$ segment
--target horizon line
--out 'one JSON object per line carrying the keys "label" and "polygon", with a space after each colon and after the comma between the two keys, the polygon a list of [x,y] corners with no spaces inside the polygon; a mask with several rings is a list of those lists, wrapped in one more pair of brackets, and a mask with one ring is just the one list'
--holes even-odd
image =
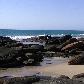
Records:
{"label": "horizon line", "polygon": [[0,30],[31,30],[29,31],[34,30],[34,31],[37,30],[44,31],[48,30],[52,30],[50,31],[55,30],[60,31],[58,30],[63,31],[84,31],[84,30],[80,30],[76,29],[78,30],[74,29],[42,29],[44,30],[40,29],[30,29],[32,30],[28,29],[14,29],[6,28],[8,29],[4,28],[5,29],[0,28]]}

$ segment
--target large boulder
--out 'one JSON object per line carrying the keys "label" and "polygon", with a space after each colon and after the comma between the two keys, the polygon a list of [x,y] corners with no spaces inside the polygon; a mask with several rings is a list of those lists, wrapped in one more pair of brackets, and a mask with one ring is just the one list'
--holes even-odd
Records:
{"label": "large boulder", "polygon": [[77,65],[84,64],[84,53],[83,53],[79,55],[78,55],[71,59],[68,63],[70,65]]}
{"label": "large boulder", "polygon": [[0,84],[32,84],[33,82],[37,82],[41,79],[39,77],[35,76],[31,76],[19,77],[14,77],[7,76],[3,77],[0,77]]}
{"label": "large boulder", "polygon": [[78,74],[73,76],[72,78],[73,80],[77,80],[84,83],[84,73],[80,73]]}
{"label": "large boulder", "polygon": [[24,51],[22,48],[22,47],[8,48],[4,47],[0,47],[0,67],[13,67],[27,65],[29,64],[34,65],[37,63],[40,63],[42,61],[43,57],[42,53],[40,52],[29,53],[25,52]]}
{"label": "large boulder", "polygon": [[12,38],[0,36],[0,46],[4,46],[9,45],[16,43],[16,41],[11,39]]}
{"label": "large boulder", "polygon": [[61,50],[61,49],[67,45],[78,41],[77,40],[76,38],[72,38],[68,40],[61,44],[56,47]]}
{"label": "large boulder", "polygon": [[52,37],[52,38],[48,40],[47,44],[58,44],[56,45],[60,44],[60,40],[59,37]]}
{"label": "large boulder", "polygon": [[60,38],[61,43],[62,43],[72,38],[72,36],[70,35],[66,35]]}
{"label": "large boulder", "polygon": [[[30,61],[34,60],[34,63],[39,62],[41,62],[43,57],[44,56],[40,53],[38,53],[38,51],[42,51],[44,48],[44,46],[42,45],[32,45],[31,47],[27,45],[27,46],[21,43],[17,42],[13,40],[8,37],[4,37],[0,36],[0,67],[13,67],[25,65],[29,63]],[[27,57],[28,56],[24,54],[28,53],[30,52],[31,53],[32,51],[33,55],[30,55]]]}
{"label": "large boulder", "polygon": [[72,77],[73,79],[78,78],[84,78],[84,73],[80,73],[80,74],[75,75]]}
{"label": "large boulder", "polygon": [[80,41],[79,42],[75,42],[67,45],[60,50],[63,51],[68,51],[74,49],[79,49],[83,50],[84,49],[83,46],[84,48],[84,43]]}
{"label": "large boulder", "polygon": [[62,48],[69,44],[76,42],[77,42],[77,39],[76,38],[72,38],[68,40],[59,46]]}
{"label": "large boulder", "polygon": [[23,56],[21,48],[12,48],[0,47],[0,67],[11,67],[20,65],[22,60],[22,56]]}

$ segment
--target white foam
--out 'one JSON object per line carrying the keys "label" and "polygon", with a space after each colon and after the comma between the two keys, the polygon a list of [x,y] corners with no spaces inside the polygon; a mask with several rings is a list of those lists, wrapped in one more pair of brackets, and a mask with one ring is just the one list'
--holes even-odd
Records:
{"label": "white foam", "polygon": [[54,34],[50,36],[55,37],[60,37],[64,36],[64,34],[60,34],[54,35]]}
{"label": "white foam", "polygon": [[[47,35],[45,34],[41,35],[39,35],[35,36],[31,35],[27,36],[7,36],[5,37],[10,37],[11,39],[21,41],[22,39],[26,39],[34,37],[45,36]],[[82,37],[83,39],[84,35],[84,34],[72,34],[72,37],[77,38],[77,39]],[[53,34],[53,35],[50,36],[53,37],[61,37],[65,35],[66,34],[56,34],[58,35]]]}
{"label": "white foam", "polygon": [[80,35],[84,35],[84,34],[80,34]]}
{"label": "white foam", "polygon": [[29,38],[36,37],[34,36],[7,36],[5,37],[9,37],[14,40],[19,40],[20,38],[20,40]]}
{"label": "white foam", "polygon": [[46,34],[42,34],[44,35],[37,35],[40,36],[46,36]]}

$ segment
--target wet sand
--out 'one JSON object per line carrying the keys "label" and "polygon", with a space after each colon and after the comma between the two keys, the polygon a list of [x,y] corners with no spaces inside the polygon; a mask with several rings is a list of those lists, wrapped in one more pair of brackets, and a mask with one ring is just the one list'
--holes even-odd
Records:
{"label": "wet sand", "polygon": [[9,68],[5,70],[0,70],[0,77],[5,76],[16,76],[14,77],[19,76],[17,77],[24,76],[28,76],[36,74],[39,75],[44,75],[57,77],[61,75],[65,75],[70,77],[70,78],[74,75],[81,73],[84,73],[84,65],[69,65],[67,64],[68,58],[61,58],[58,57],[54,58],[51,59],[51,58],[46,59],[46,57],[44,60],[41,64],[41,66],[26,66],[19,68]]}

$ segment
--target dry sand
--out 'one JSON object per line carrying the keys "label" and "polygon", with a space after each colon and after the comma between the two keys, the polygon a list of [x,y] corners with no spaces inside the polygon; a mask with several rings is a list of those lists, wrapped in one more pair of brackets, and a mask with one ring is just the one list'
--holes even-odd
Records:
{"label": "dry sand", "polygon": [[84,65],[69,65],[66,63],[62,63],[64,64],[54,65],[43,68],[42,67],[39,71],[43,72],[42,73],[54,76],[65,75],[70,77],[71,79],[73,75],[78,75],[76,74],[84,73]]}
{"label": "dry sand", "polygon": [[[1,78],[3,76],[24,76],[27,75],[25,76],[30,75],[37,73],[39,75],[40,72],[42,75],[54,76],[57,77],[61,75],[65,75],[70,77],[70,78],[74,75],[81,73],[84,73],[84,65],[68,65],[67,62],[63,62],[65,63],[54,64],[50,64],[47,66],[39,66],[35,67],[37,66],[33,66],[29,67],[31,66],[27,66],[20,68],[9,68],[6,70],[0,70],[0,74]],[[58,58],[55,60],[60,60]]]}

